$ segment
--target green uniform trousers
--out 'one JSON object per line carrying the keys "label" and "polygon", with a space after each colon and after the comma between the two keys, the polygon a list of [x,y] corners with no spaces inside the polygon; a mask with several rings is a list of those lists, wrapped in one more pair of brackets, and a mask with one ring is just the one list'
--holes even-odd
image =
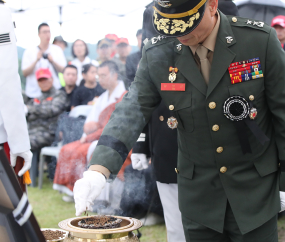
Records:
{"label": "green uniform trousers", "polygon": [[220,233],[216,231],[194,222],[187,218],[182,216],[182,220],[184,229],[185,237],[187,242],[240,242],[278,242],[277,216],[277,215],[271,219],[261,226],[252,231],[242,235],[235,220],[234,215],[230,206],[228,202],[225,217],[224,232]]}

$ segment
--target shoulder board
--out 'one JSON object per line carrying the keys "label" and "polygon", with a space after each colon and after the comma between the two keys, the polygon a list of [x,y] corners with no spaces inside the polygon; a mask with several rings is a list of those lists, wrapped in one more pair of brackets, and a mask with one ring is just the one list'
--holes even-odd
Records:
{"label": "shoulder board", "polygon": [[177,38],[173,38],[165,37],[161,35],[158,36],[150,38],[146,44],[145,45],[145,49],[147,50],[153,47],[165,44],[171,42],[175,41],[176,39]]}
{"label": "shoulder board", "polygon": [[262,21],[250,19],[248,18],[235,17],[231,16],[227,16],[229,21],[231,24],[231,26],[243,27],[247,27],[255,29],[269,33],[271,29],[271,27]]}

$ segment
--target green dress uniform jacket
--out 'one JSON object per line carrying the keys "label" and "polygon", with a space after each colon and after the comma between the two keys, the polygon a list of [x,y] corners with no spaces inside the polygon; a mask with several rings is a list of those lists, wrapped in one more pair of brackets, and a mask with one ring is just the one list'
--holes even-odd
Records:
{"label": "green dress uniform jacket", "polygon": [[[247,19],[238,17],[226,16],[219,11],[221,20],[212,62],[209,85],[207,86],[196,64],[189,46],[176,47],[180,42],[174,38],[159,39],[154,45],[151,40],[146,44],[136,77],[128,93],[116,108],[109,122],[105,128],[93,155],[91,165],[100,165],[109,169],[112,174],[117,174],[126,157],[152,113],[161,100],[173,111],[178,123],[178,172],[179,204],[182,215],[195,222],[222,233],[227,202],[229,202],[242,235],[260,226],[277,214],[280,209],[278,163],[285,159],[285,56],[274,30],[265,24],[253,21],[248,24]],[[246,132],[248,136],[252,153],[243,154],[234,123],[225,117],[223,113],[223,107],[225,100],[234,95],[242,96],[248,101],[254,98],[253,104],[258,112],[255,122],[271,141],[262,145],[247,127]],[[251,59],[259,57],[263,72],[263,78],[248,81],[232,85],[228,69],[231,63]],[[169,66],[178,68],[176,83],[185,83],[186,91],[161,91],[161,83],[169,83]],[[285,186],[285,181],[281,174],[280,187],[284,192]],[[230,42],[226,37],[233,37]]]}

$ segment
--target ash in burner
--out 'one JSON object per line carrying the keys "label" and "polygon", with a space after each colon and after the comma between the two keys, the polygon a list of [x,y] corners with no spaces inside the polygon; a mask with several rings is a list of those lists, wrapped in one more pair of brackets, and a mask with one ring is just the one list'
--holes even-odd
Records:
{"label": "ash in burner", "polygon": [[83,219],[82,220],[78,222],[78,226],[82,228],[89,229],[108,229],[117,228],[119,227],[122,220],[111,216],[101,215],[95,215],[97,216],[93,216]]}

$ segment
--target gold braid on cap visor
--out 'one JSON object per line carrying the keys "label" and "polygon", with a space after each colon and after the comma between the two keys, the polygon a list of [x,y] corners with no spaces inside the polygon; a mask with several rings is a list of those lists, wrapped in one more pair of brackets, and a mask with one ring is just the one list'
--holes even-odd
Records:
{"label": "gold braid on cap visor", "polygon": [[[194,24],[194,20],[198,20],[200,18],[200,14],[198,11],[205,3],[208,0],[202,0],[201,2],[192,9],[186,12],[177,14],[168,14],[160,12],[155,6],[153,6],[154,10],[154,23],[157,27],[157,31],[162,31],[166,34],[174,35],[177,31],[178,32],[184,33],[187,28],[191,28]],[[179,18],[188,17],[186,16],[190,16],[189,20],[186,22],[182,20],[178,20],[173,18]],[[162,18],[158,20],[157,12],[158,13],[162,16],[167,18],[166,19]],[[173,19],[170,26],[170,20],[169,18]]]}

